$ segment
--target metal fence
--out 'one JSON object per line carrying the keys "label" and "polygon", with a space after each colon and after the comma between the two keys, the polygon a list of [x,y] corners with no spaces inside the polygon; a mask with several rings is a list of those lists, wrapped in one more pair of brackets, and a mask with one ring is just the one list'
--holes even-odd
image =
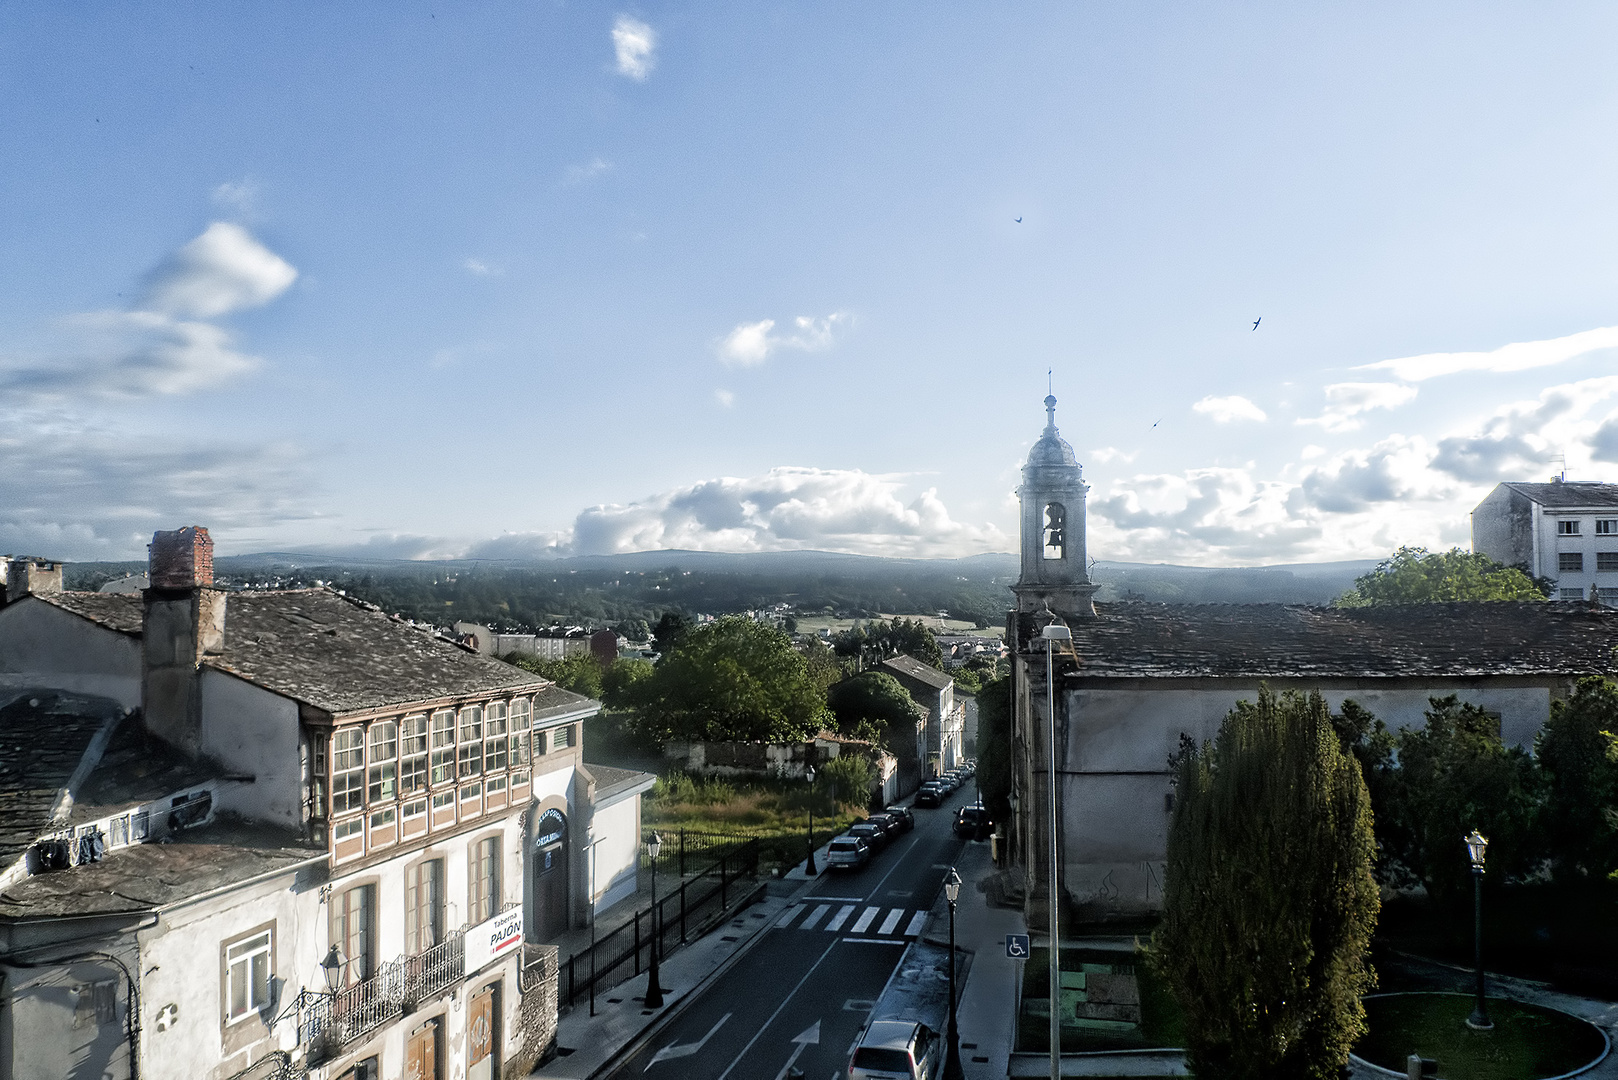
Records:
{"label": "metal fence", "polygon": [[648,967],[654,947],[660,960],[673,948],[699,937],[724,918],[732,902],[740,900],[759,871],[763,844],[760,839],[682,831],[673,850],[668,847],[675,836],[665,838],[665,852],[658,862],[679,872],[682,881],[659,898],[656,905],[634,911],[632,918],[598,938],[592,946],[570,955],[563,964],[567,1003],[572,1004],[579,998],[639,974]]}
{"label": "metal fence", "polygon": [[[710,874],[716,865],[750,845],[757,849],[758,873],[779,866],[790,866],[805,860],[808,849],[808,833],[795,831],[769,835],[753,835],[685,829],[656,830],[643,828],[640,855],[642,866],[651,867],[645,844],[656,831],[662,836],[664,846],[657,862],[664,873],[675,872],[681,877]],[[817,840],[824,843],[832,834],[829,830],[817,834]]]}
{"label": "metal fence", "polygon": [[298,995],[299,1040],[306,1045],[319,1046],[329,1055],[457,984],[465,976],[464,928],[449,932],[443,942],[420,954],[402,957],[380,966],[373,976],[332,994],[304,990]]}

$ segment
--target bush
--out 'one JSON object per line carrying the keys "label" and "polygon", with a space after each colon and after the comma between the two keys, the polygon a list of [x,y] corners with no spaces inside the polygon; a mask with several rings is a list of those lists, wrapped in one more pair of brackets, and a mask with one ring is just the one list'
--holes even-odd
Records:
{"label": "bush", "polygon": [[876,778],[875,772],[868,758],[858,754],[847,754],[828,761],[817,770],[816,785],[823,796],[839,802],[850,803],[865,807],[871,803],[872,791]]}

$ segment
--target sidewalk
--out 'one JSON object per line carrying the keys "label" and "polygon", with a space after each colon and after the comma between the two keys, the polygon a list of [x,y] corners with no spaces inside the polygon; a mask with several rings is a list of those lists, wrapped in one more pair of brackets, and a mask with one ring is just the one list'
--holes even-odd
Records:
{"label": "sidewalk", "polygon": [[[592,1017],[585,996],[558,1019],[558,1056],[529,1075],[557,1080],[586,1080],[664,1020],[677,1014],[687,999],[721,976],[762,931],[770,927],[798,895],[819,879],[806,876],[802,862],[778,880],[738,881],[737,896],[754,889],[763,889],[762,900],[737,912],[731,919],[703,937],[668,954],[661,962],[660,979],[666,1004],[659,1011],[643,1008],[647,977],[644,972],[596,995],[596,1016]],[[635,910],[651,903],[649,887],[598,916],[597,935],[629,922]],[[571,950],[589,945],[589,930],[571,931],[556,942],[561,948],[563,991],[565,995],[565,963]],[[658,874],[658,896],[665,896],[670,885],[677,890],[680,879],[671,875]],[[823,847],[815,855],[818,866],[825,866]]]}

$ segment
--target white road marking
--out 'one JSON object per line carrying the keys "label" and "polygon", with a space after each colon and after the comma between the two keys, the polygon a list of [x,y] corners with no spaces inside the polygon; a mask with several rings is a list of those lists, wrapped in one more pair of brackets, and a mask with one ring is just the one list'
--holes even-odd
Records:
{"label": "white road marking", "polygon": [[865,909],[851,929],[851,933],[860,934],[865,933],[877,914],[880,912],[880,908],[872,906]]}
{"label": "white road marking", "polygon": [[835,917],[826,925],[826,930],[830,932],[838,932],[855,909],[854,905],[847,905],[840,908]]}
{"label": "white road marking", "polygon": [[830,909],[830,905],[821,905],[798,927],[802,930],[812,930],[816,925],[826,914]]}
{"label": "white road marking", "polygon": [[885,935],[892,933],[892,932],[904,913],[905,909],[901,908],[895,908],[890,910],[877,931],[878,934]]}
{"label": "white road marking", "polygon": [[716,1080],[725,1080],[741,1060],[776,1019],[791,1000],[830,954],[840,939],[834,938],[832,942],[782,1001],[764,1024],[730,1064]]}
{"label": "white road marking", "polygon": [[643,1072],[662,1061],[694,1055],[707,1043],[732,1014],[726,1012],[701,1039],[694,1043],[686,1044],[671,1044],[660,1050],[656,1054]]}
{"label": "white road marking", "polygon": [[926,920],[927,912],[922,910],[917,910],[913,916],[905,930],[903,936],[908,937],[915,937],[919,935]]}
{"label": "white road marking", "polygon": [[801,904],[795,904],[788,908],[776,924],[776,928],[785,928],[806,908]]}

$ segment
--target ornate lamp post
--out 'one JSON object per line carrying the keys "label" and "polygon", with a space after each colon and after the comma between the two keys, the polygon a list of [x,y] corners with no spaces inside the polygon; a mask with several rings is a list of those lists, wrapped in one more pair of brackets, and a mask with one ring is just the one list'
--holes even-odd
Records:
{"label": "ornate lamp post", "polygon": [[944,883],[944,889],[950,912],[949,983],[949,1011],[947,1025],[947,1054],[943,1073],[945,1080],[961,1080],[962,1068],[959,1056],[957,1018],[957,997],[955,981],[956,958],[955,935],[955,918],[957,901],[962,881],[952,866]]}
{"label": "ornate lamp post", "polygon": [[334,997],[342,987],[343,966],[345,962],[336,944],[332,944],[326,956],[319,965],[328,995]]}
{"label": "ornate lamp post", "polygon": [[814,786],[816,775],[812,765],[806,769],[806,777],[810,787],[810,791],[808,807],[808,852],[805,872],[807,876],[813,877],[818,873],[814,857],[813,822],[813,803],[815,792]]}
{"label": "ornate lamp post", "polygon": [[1474,881],[1476,996],[1475,1008],[1466,1021],[1468,1027],[1477,1030],[1489,1030],[1494,1026],[1487,1013],[1485,995],[1485,978],[1482,960],[1482,935],[1481,922],[1482,908],[1481,885],[1484,872],[1485,854],[1488,841],[1476,828],[1464,840],[1469,855]]}
{"label": "ornate lamp post", "polygon": [[645,997],[645,1006],[650,1009],[662,1008],[664,1002],[664,996],[659,980],[659,955],[661,940],[659,911],[657,903],[656,883],[657,859],[662,843],[660,835],[654,832],[647,846],[651,861],[652,887],[652,938],[647,991]]}

